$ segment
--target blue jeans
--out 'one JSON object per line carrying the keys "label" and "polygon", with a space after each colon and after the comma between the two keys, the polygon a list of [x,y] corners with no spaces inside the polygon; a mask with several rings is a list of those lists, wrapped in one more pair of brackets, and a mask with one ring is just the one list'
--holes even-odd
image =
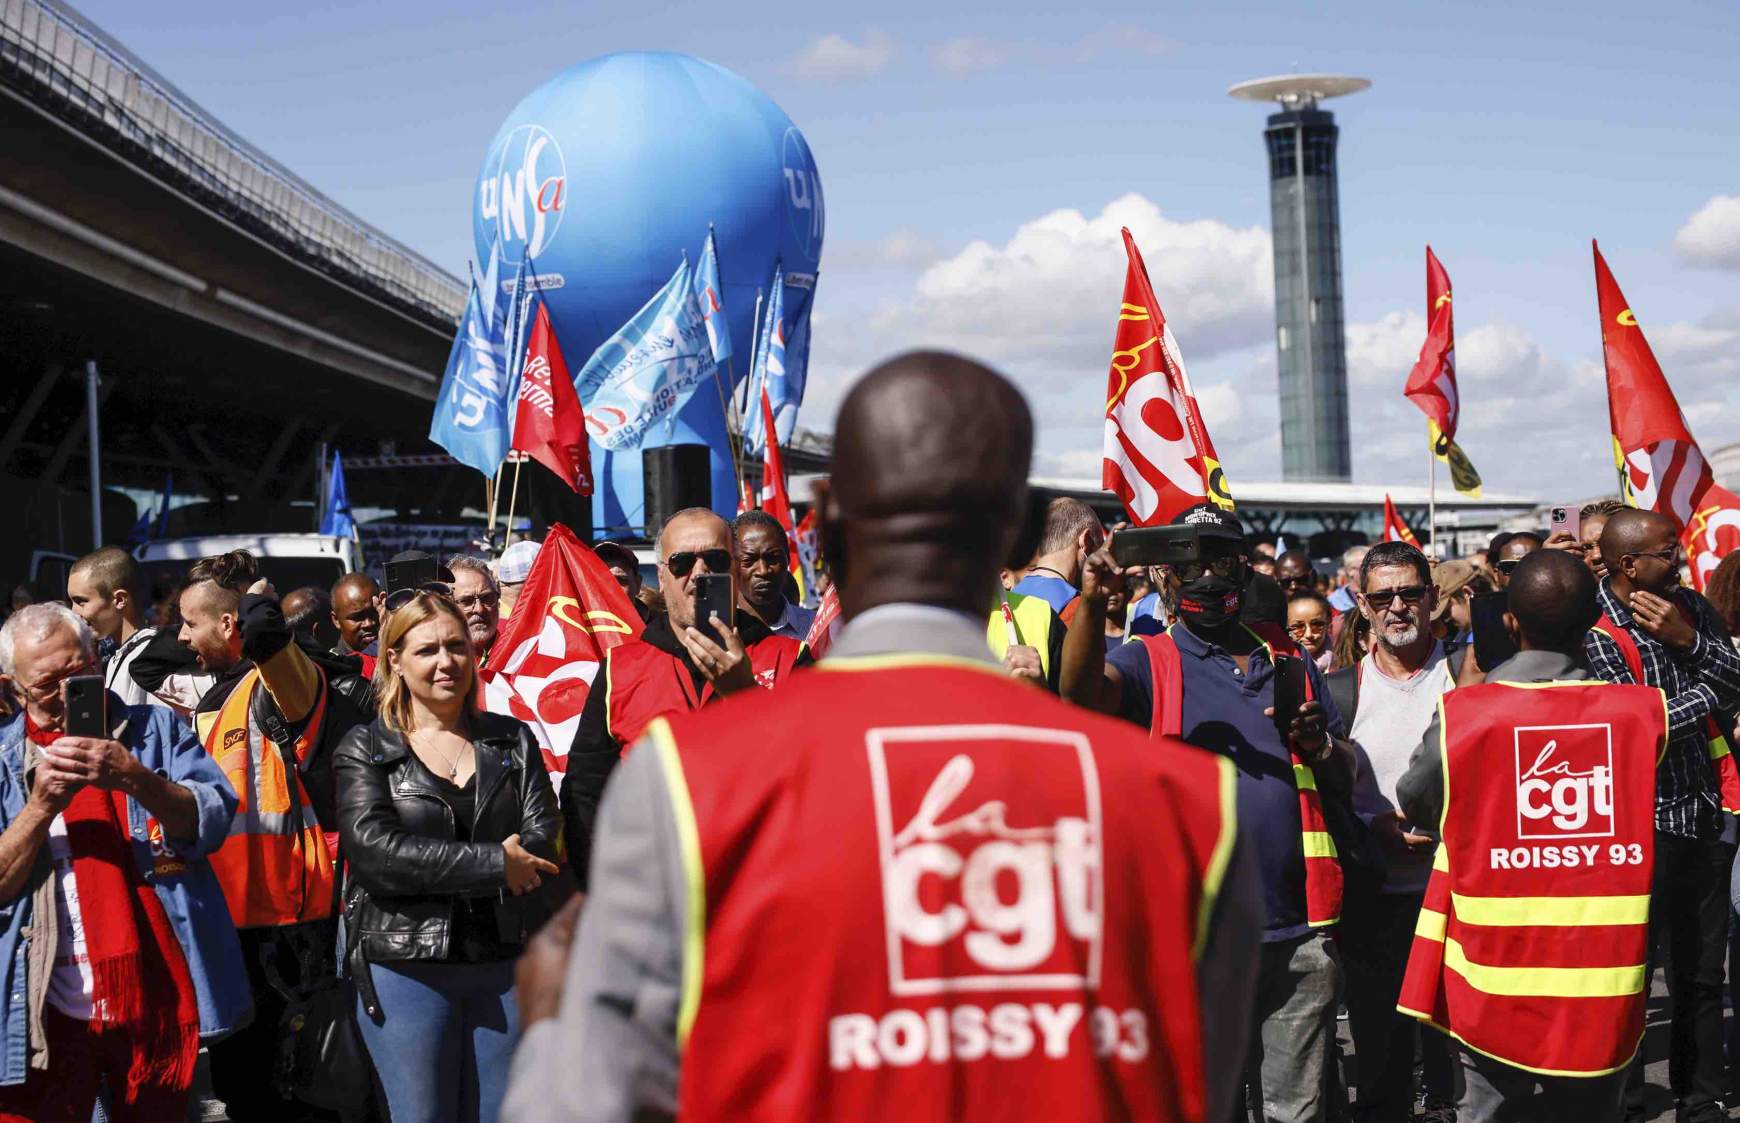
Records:
{"label": "blue jeans", "polygon": [[358,1024],[380,1081],[393,1123],[493,1123],[498,1117],[520,1024],[513,992],[513,960],[477,964],[411,961],[370,965],[382,1013],[379,1025],[358,1006]]}

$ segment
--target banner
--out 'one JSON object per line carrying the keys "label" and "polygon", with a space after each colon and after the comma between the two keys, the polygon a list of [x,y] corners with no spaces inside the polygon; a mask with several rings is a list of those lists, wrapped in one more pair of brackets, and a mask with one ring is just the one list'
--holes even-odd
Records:
{"label": "banner", "polygon": [[1702,591],[1719,561],[1740,544],[1740,498],[1715,483],[1713,474],[1694,437],[1636,318],[1596,245],[1594,260],[1612,432],[1622,495],[1629,505],[1665,514],[1679,525],[1695,589]]}
{"label": "banner", "polygon": [[1181,355],[1151,286],[1140,252],[1127,228],[1122,231],[1129,261],[1109,376],[1105,417],[1102,487],[1119,496],[1134,526],[1162,525],[1190,506],[1206,501],[1231,511],[1234,502],[1202,419]]}
{"label": "banner", "polygon": [[1387,492],[1384,499],[1383,518],[1383,532],[1380,541],[1386,542],[1395,541],[1403,542],[1420,549],[1420,543],[1399,514],[1389,494]]}
{"label": "banner", "polygon": [[827,653],[842,627],[838,585],[831,585],[823,597],[809,633],[804,642],[814,659],[822,659]]}
{"label": "banner", "polygon": [[536,737],[557,791],[588,692],[607,651],[642,632],[643,625],[624,591],[601,560],[566,527],[556,523],[546,537],[510,616],[502,621],[498,637],[482,672],[486,710],[526,721]]}
{"label": "banner", "polygon": [[[782,269],[777,265],[756,333],[748,381],[748,411],[744,422],[743,447],[746,454],[762,453],[766,446],[766,423],[757,403],[765,396],[771,403],[776,394],[785,395],[786,338],[784,324],[784,282]],[[773,427],[777,437],[779,433],[778,417],[776,412]]]}
{"label": "banner", "polygon": [[[767,442],[764,452],[762,484],[760,495],[760,508],[777,521],[786,534],[790,569],[799,584],[800,602],[806,595],[805,576],[797,544],[796,526],[790,501],[779,443],[776,439]],[[775,429],[767,388],[763,386],[760,398],[760,412],[766,428]]]}
{"label": "banner", "polygon": [[326,499],[322,515],[319,534],[354,539],[357,535],[357,527],[350,504],[342,460],[339,450],[334,449]]}
{"label": "banner", "polygon": [[674,416],[700,385],[715,375],[715,365],[711,343],[692,287],[690,268],[685,260],[664,287],[609,339],[599,346],[579,373],[576,388],[587,415],[587,425],[592,438],[607,451],[638,447],[647,431],[656,422]]}
{"label": "banner", "polygon": [[694,283],[697,303],[705,324],[710,345],[716,364],[723,366],[733,355],[728,318],[723,307],[723,288],[719,277],[717,241],[711,224],[696,271]]}
{"label": "banner", "polygon": [[492,478],[506,455],[509,440],[512,381],[505,359],[508,301],[502,300],[498,282],[499,258],[494,246],[481,286],[474,275],[470,293],[448,361],[432,417],[429,437],[455,459]]}

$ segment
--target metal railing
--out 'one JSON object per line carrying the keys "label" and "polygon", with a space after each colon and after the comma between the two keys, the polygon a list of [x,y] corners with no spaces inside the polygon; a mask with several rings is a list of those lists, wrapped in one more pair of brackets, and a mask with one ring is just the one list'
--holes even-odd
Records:
{"label": "metal railing", "polygon": [[463,311],[468,286],[425,258],[367,225],[219,122],[101,30],[59,0],[0,0],[0,82],[136,165],[142,167],[243,228],[344,283],[381,298],[439,327],[452,327]]}

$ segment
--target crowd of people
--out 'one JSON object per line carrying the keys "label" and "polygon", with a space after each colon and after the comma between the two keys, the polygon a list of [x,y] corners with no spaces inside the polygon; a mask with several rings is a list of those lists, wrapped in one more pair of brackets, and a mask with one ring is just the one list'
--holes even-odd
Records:
{"label": "crowd of people", "polygon": [[[480,673],[529,578],[539,545],[519,541],[496,558],[396,556],[384,584],[354,572],[327,589],[275,590],[246,552],[201,559],[161,609],[149,604],[131,554],[104,547],[73,566],[62,599],[16,605],[0,629],[0,964],[0,1120],[181,1119],[204,1048],[214,1093],[233,1120],[1090,1119],[1360,1121],[1644,1118],[1642,1024],[1654,966],[1667,968],[1671,1089],[1680,1121],[1726,1118],[1729,1055],[1723,1032],[1740,775],[1730,750],[1740,698],[1740,558],[1724,560],[1703,596],[1685,586],[1675,524],[1612,501],[1583,508],[1577,533],[1502,533],[1469,558],[1431,558],[1404,541],[1353,547],[1326,573],[1302,550],[1252,540],[1235,512],[1205,501],[1172,519],[1186,550],[1163,564],[1119,564],[1118,528],[1075,499],[1029,501],[1032,416],[1011,383],[970,359],[914,352],[868,372],[841,406],[832,476],[815,487],[817,530],[844,626],[837,633],[794,595],[786,531],[766,514],[681,510],[658,527],[656,587],[621,542],[594,544],[645,625],[597,666],[557,780],[531,728],[486,706]],[[732,580],[732,619],[698,609],[701,578]],[[1337,1043],[1345,1010],[1353,1064]]]}

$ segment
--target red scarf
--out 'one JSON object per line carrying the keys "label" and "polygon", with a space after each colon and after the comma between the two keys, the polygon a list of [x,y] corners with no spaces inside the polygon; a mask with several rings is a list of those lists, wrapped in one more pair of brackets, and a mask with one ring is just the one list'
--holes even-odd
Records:
{"label": "red scarf", "polygon": [[[62,813],[72,857],[72,870],[92,976],[92,1032],[122,1031],[130,1042],[131,1056],[124,1097],[130,1105],[143,1087],[183,1090],[191,1085],[198,1049],[198,1012],[196,995],[182,949],[155,891],[139,872],[127,832],[127,795],[87,785],[81,788]],[[41,731],[27,717],[27,736],[39,747],[54,743],[62,734]]]}

